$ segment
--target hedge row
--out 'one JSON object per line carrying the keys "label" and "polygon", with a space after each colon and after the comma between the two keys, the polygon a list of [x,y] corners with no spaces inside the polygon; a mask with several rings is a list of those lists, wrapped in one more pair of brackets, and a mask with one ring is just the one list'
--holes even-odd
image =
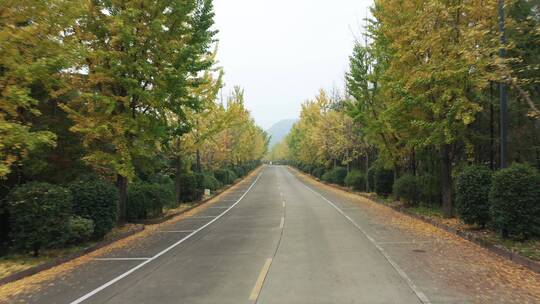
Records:
{"label": "hedge row", "polygon": [[[484,227],[488,226],[501,232],[503,237],[510,237],[518,239],[525,239],[535,236],[540,236],[540,175],[537,170],[530,166],[522,164],[514,164],[510,167],[493,173],[488,168],[481,166],[471,166],[464,169],[457,175],[455,183],[455,191],[456,213],[466,224],[474,224]],[[415,205],[419,202],[429,202],[428,198],[432,195],[424,191],[432,187],[426,186],[429,182],[429,178],[408,175],[404,175],[395,182],[393,190],[395,197],[411,205]]]}
{"label": "hedge row", "polygon": [[[37,256],[42,248],[49,248],[84,242],[93,239],[100,239],[116,226],[118,198],[118,192],[113,184],[94,176],[80,178],[64,186],[60,186],[46,183],[30,182],[14,188],[0,204],[0,218],[2,222],[0,228],[0,240],[10,241],[13,248],[20,250],[30,250]],[[149,181],[131,183],[128,188],[127,219],[131,221],[158,217],[162,215],[164,207],[174,205],[174,185],[171,178],[164,174]],[[205,189],[216,190],[227,184],[231,184],[239,177],[245,176],[256,167],[258,163],[252,163],[204,173],[186,173],[181,176],[181,198],[188,203],[200,199]],[[6,249],[9,244],[2,244],[2,249]]]}

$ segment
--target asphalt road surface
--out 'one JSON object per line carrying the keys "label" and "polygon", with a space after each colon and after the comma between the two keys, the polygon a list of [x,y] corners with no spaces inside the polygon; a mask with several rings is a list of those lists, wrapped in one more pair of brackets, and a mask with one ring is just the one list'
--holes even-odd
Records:
{"label": "asphalt road surface", "polygon": [[295,172],[283,166],[267,166],[225,195],[215,204],[194,216],[171,224],[137,242],[136,246],[111,251],[38,288],[34,292],[21,295],[13,301],[37,303],[267,303],[466,303],[471,301],[470,296],[452,287],[443,278],[435,279],[422,266],[424,252],[416,249],[431,239],[421,239],[398,229],[390,229],[382,223],[374,223],[358,205],[332,193],[321,186],[301,180]]}

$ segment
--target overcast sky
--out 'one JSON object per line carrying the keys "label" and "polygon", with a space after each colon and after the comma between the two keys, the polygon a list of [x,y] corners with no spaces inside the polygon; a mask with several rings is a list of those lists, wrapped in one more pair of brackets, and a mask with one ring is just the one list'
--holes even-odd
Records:
{"label": "overcast sky", "polygon": [[344,75],[356,36],[360,34],[368,8],[372,4],[372,0],[215,0],[216,26],[219,31],[218,37],[220,41],[218,55],[218,59],[225,72],[225,80],[226,86],[223,91],[225,96],[235,85],[239,85],[245,89],[246,105],[259,125],[266,129],[279,120],[298,117],[301,103],[307,99],[314,97],[320,88],[331,90],[335,87],[342,89],[344,85]]}

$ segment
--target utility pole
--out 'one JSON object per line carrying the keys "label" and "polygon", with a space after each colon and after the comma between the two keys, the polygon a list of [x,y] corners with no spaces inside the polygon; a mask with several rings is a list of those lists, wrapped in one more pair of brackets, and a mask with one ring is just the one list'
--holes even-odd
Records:
{"label": "utility pole", "polygon": [[[508,97],[507,84],[505,83],[506,79],[503,79],[500,84],[500,133],[501,139],[500,146],[501,168],[506,168],[508,164],[508,143],[507,143],[508,111],[507,107],[508,101]],[[506,57],[506,48],[507,42],[505,28],[505,19],[504,0],[498,0],[499,22],[500,38],[501,42],[500,55],[501,59]]]}

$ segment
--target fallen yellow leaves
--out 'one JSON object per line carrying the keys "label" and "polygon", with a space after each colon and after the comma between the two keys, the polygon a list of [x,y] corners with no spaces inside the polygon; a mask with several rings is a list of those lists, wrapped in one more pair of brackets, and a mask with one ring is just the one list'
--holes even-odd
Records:
{"label": "fallen yellow leaves", "polygon": [[[420,256],[415,254],[414,259],[421,259],[420,264],[423,272],[443,281],[453,288],[475,299],[476,303],[540,303],[540,275],[526,268],[522,267],[475,244],[425,222],[412,218],[386,206],[382,205],[363,197],[316,181],[310,177],[300,174],[299,176],[306,182],[333,193],[357,205],[373,225],[382,225],[406,234],[412,239],[429,239],[430,241],[419,245],[421,249],[427,251]],[[452,224],[450,219],[447,224]]]}
{"label": "fallen yellow leaves", "polygon": [[34,293],[44,287],[54,285],[53,279],[61,279],[76,268],[88,263],[94,259],[116,250],[135,246],[143,239],[149,237],[160,230],[167,230],[163,228],[195,215],[203,211],[218,202],[221,197],[229,192],[234,190],[248,182],[248,178],[259,173],[260,168],[250,174],[247,178],[211,199],[205,203],[164,223],[148,226],[141,232],[120,240],[100,249],[88,254],[50,269],[40,272],[32,276],[1,286],[0,287],[0,303],[10,303],[9,299],[24,293]]}

